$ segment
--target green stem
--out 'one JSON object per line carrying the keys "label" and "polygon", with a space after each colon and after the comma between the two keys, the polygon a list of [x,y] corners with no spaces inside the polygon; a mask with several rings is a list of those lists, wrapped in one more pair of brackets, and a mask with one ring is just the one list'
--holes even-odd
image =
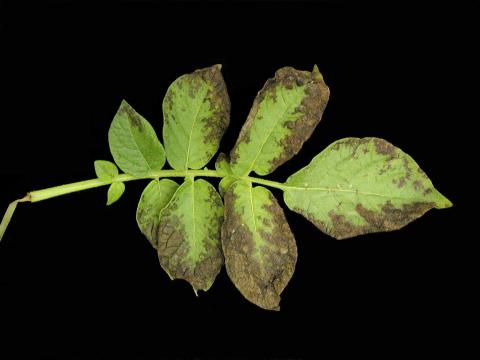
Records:
{"label": "green stem", "polygon": [[[0,225],[0,241],[10,221],[18,202],[36,202],[71,193],[108,185],[114,182],[122,182],[145,179],[156,179],[166,177],[184,177],[188,176],[197,177],[215,177],[220,178],[225,176],[219,174],[216,170],[165,170],[153,171],[143,176],[135,176],[127,174],[121,174],[110,180],[92,179],[48,188],[29,192],[24,198],[13,201],[8,207]],[[278,182],[247,176],[242,179],[252,182],[283,190],[289,187]]]}
{"label": "green stem", "polygon": [[[124,182],[145,179],[151,179],[167,177],[184,177],[188,176],[199,177],[215,177],[219,178],[224,177],[215,170],[161,170],[157,171],[153,171],[143,176],[136,176],[125,174],[121,174],[110,181],[107,181],[99,179],[94,179],[56,186],[44,189],[32,191],[28,194],[30,198],[26,201],[36,202],[67,194],[98,187],[109,185],[114,182]],[[284,190],[287,189],[285,185],[281,183],[249,176],[244,177],[248,181]]]}
{"label": "green stem", "polygon": [[125,174],[120,174],[111,181],[107,181],[99,179],[94,179],[77,182],[53,187],[40,190],[36,190],[29,193],[31,202],[36,202],[63,195],[102,186],[109,185],[114,182],[122,182],[145,179],[152,179],[164,177],[184,177],[188,175],[194,176],[215,177],[221,177],[216,171],[210,170],[189,170],[185,171],[171,170],[160,170],[158,171],[154,171],[144,176],[136,176]]}

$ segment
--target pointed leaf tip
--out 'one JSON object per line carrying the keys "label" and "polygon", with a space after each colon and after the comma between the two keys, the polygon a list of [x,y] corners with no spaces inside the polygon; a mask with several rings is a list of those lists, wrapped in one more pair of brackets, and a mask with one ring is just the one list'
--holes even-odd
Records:
{"label": "pointed leaf tip", "polygon": [[453,206],[453,203],[446,197],[437,190],[435,188],[436,196],[436,208],[439,209],[444,209],[449,208]]}
{"label": "pointed leaf tip", "polygon": [[322,81],[324,81],[323,76],[320,72],[318,66],[315,64],[313,68],[312,72],[314,79]]}

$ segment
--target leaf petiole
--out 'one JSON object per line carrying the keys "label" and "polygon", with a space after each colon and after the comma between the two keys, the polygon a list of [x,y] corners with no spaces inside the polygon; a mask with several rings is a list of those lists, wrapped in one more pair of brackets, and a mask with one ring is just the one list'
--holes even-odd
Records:
{"label": "leaf petiole", "polygon": [[264,185],[282,190],[284,190],[288,188],[284,183],[282,183],[274,181],[249,176],[245,176],[244,179],[253,183],[261,184]]}

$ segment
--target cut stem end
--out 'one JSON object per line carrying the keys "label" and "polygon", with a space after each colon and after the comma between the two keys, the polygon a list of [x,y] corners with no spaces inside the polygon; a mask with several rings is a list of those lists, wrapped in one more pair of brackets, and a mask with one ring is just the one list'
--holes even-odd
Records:
{"label": "cut stem end", "polygon": [[21,202],[29,202],[31,201],[31,197],[29,193],[24,197],[16,200],[10,203],[6,211],[0,224],[0,241],[1,241],[6,230],[10,222],[18,203]]}

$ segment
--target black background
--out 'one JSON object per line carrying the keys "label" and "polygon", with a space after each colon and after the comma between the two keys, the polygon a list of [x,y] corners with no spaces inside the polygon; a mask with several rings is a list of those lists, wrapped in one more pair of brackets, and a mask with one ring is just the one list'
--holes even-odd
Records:
{"label": "black background", "polygon": [[[0,138],[1,207],[28,191],[94,177],[93,160],[110,158],[106,133],[121,99],[125,99],[161,133],[162,122],[161,103],[168,85],[179,75],[220,62],[232,103],[231,123],[220,148],[229,152],[247,115],[255,94],[279,67],[288,65],[309,71],[316,62],[331,90],[331,99],[320,125],[298,155],[267,178],[283,181],[334,140],[351,136],[375,136],[387,139],[412,156],[428,174],[437,188],[457,205],[449,210],[431,212],[400,231],[335,242],[300,216],[286,210],[286,216],[297,239],[299,258],[294,276],[283,294],[280,313],[264,311],[246,301],[222,271],[210,291],[196,298],[187,282],[170,281],[159,265],[155,253],[134,222],[136,205],[145,182],[128,183],[126,193],[117,204],[105,208],[106,188],[100,188],[39,203],[20,205],[0,246],[0,327],[8,334],[1,336],[0,357],[5,360],[28,352],[38,357],[91,358],[126,355],[133,359],[155,356],[198,357],[259,356],[295,358],[352,352],[359,354],[428,354],[453,350],[451,322],[459,315],[451,306],[456,296],[454,243],[460,239],[457,230],[462,200],[452,174],[461,167],[451,155],[461,110],[452,108],[462,70],[462,41],[471,24],[463,18],[468,9],[441,7],[394,6],[271,2],[224,3],[166,2],[88,2],[58,1],[39,3],[1,3]],[[281,193],[274,191],[282,204]]]}

